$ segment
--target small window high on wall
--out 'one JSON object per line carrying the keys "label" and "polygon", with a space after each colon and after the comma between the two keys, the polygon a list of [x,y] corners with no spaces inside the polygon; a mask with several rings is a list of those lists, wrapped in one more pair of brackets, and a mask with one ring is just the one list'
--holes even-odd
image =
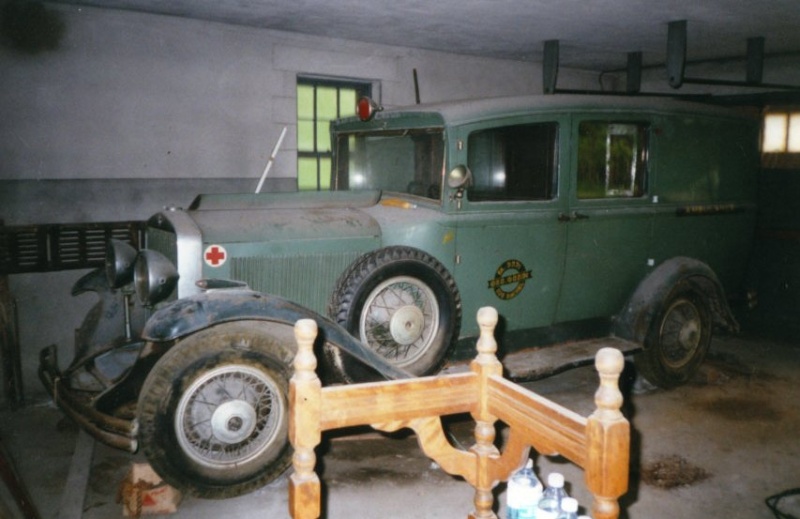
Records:
{"label": "small window high on wall", "polygon": [[766,111],[763,118],[761,149],[762,153],[762,167],[770,169],[800,169],[800,108],[795,107],[789,108],[779,108],[775,107]]}
{"label": "small window high on wall", "polygon": [[356,102],[359,97],[371,94],[371,82],[305,77],[298,77],[297,90],[297,147],[298,153],[297,176],[298,190],[330,190],[331,157],[330,122],[339,118],[355,115]]}
{"label": "small window high on wall", "polygon": [[764,118],[762,149],[763,153],[800,153],[800,110],[795,111],[777,111],[767,113]]}

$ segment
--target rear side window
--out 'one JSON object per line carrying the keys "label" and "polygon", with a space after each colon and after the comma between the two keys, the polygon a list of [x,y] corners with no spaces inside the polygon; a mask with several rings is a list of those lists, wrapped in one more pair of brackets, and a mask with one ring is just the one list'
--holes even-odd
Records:
{"label": "rear side window", "polygon": [[579,126],[577,195],[581,199],[616,198],[640,197],[645,193],[647,170],[648,146],[648,125],[644,123],[595,121],[583,121]]}
{"label": "rear side window", "polygon": [[495,201],[548,200],[554,197],[556,187],[557,143],[558,127],[557,123],[537,123],[493,128],[472,132],[468,139],[468,164],[474,181],[468,190],[468,198],[472,201]]}

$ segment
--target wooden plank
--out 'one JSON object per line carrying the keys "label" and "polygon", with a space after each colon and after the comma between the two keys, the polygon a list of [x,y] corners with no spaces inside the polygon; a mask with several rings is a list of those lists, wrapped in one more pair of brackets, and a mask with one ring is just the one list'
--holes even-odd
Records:
{"label": "wooden plank", "polygon": [[69,471],[62,495],[57,519],[80,519],[83,514],[83,506],[90,473],[95,441],[86,431],[81,430],[76,441],[76,445],[71,462]]}
{"label": "wooden plank", "polygon": [[523,380],[535,380],[577,367],[592,364],[598,351],[604,347],[613,347],[624,353],[631,353],[641,349],[641,344],[615,337],[600,337],[602,338],[591,339],[521,350],[507,355],[501,360],[507,372],[507,378],[518,381]]}
{"label": "wooden plank", "polygon": [[326,430],[362,424],[376,424],[407,420],[427,416],[448,415],[471,411],[477,403],[478,398],[475,373],[464,373],[463,374],[342,386],[323,387],[320,423],[322,430]]}
{"label": "wooden plank", "polygon": [[566,457],[580,466],[585,465],[585,434],[587,419],[572,411],[505,379],[498,377],[490,377],[488,385],[490,412],[531,441],[536,450],[547,455],[558,453]]}

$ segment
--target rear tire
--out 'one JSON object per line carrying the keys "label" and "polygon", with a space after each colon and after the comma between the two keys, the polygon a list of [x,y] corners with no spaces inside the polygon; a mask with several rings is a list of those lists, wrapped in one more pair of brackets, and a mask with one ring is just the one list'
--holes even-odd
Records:
{"label": "rear tire", "polygon": [[635,357],[636,367],[640,374],[651,383],[663,388],[675,387],[688,381],[695,373],[705,358],[710,346],[712,331],[711,313],[706,299],[686,282],[682,282],[674,288],[664,302],[661,310],[651,324],[645,340],[644,350]]}
{"label": "rear tire", "polygon": [[219,325],[196,333],[178,342],[161,358],[148,375],[139,397],[138,412],[140,445],[155,471],[168,483],[190,494],[205,498],[229,498],[250,492],[275,479],[286,470],[291,462],[291,450],[288,440],[288,379],[296,347],[291,327],[260,322],[233,322]]}

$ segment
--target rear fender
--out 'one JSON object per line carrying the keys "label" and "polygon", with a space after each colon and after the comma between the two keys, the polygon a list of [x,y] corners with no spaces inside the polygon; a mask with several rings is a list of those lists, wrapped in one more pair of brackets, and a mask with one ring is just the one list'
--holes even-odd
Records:
{"label": "rear fender", "polygon": [[151,342],[171,342],[203,329],[222,323],[244,320],[255,321],[267,321],[293,327],[299,319],[312,319],[318,324],[319,338],[326,343],[343,350],[371,367],[386,379],[399,379],[412,377],[409,373],[395,366],[362,344],[339,325],[311,310],[280,297],[244,289],[231,289],[229,290],[214,290],[186,297],[156,311],[147,322],[142,333],[144,339]]}
{"label": "rear fender", "polygon": [[661,312],[672,289],[680,283],[688,283],[708,300],[715,325],[732,332],[739,332],[739,326],[730,309],[723,289],[716,275],[708,265],[696,259],[685,257],[676,257],[665,261],[653,270],[639,285],[615,321],[614,332],[616,336],[644,344],[651,322]]}

